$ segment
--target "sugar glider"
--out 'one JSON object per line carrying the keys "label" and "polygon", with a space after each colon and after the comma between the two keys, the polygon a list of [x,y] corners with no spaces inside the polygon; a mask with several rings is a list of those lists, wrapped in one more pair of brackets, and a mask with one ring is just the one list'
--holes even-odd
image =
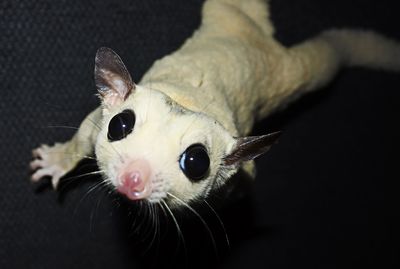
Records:
{"label": "sugar glider", "polygon": [[131,200],[146,200],[151,203],[167,203],[172,207],[205,198],[213,191],[223,186],[241,168],[249,175],[254,176],[254,158],[266,152],[278,137],[280,133],[272,133],[261,136],[248,136],[254,123],[304,94],[326,85],[342,66],[362,66],[396,71],[400,71],[400,44],[373,32],[347,29],[326,31],[313,38],[291,47],[285,47],[274,38],[274,28],[269,17],[268,2],[261,0],[206,0],[203,6],[201,26],[177,51],[155,62],[139,83],[135,84],[120,57],[109,48],[100,48],[96,53],[94,76],[101,102],[101,106],[89,114],[71,140],[51,146],[43,145],[33,151],[34,160],[29,164],[33,172],[31,180],[36,182],[45,177],[51,177],[53,186],[85,156],[95,154],[103,178],[113,188]]}

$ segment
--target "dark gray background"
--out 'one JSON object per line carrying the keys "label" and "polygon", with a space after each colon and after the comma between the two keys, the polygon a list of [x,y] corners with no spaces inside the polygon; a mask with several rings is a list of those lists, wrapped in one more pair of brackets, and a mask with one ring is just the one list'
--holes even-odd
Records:
{"label": "dark gray background", "polygon": [[[256,126],[256,135],[271,130],[284,130],[281,141],[266,155],[258,159],[258,176],[248,198],[220,212],[231,240],[231,250],[227,250],[221,228],[212,213],[207,217],[217,242],[220,258],[217,262],[208,234],[198,219],[180,219],[187,239],[187,252],[178,247],[172,223],[165,221],[168,230],[146,255],[142,255],[149,242],[140,243],[141,236],[131,226],[137,216],[134,210],[114,196],[106,196],[107,190],[89,191],[97,179],[76,180],[64,185],[61,194],[51,191],[46,184],[34,185],[29,183],[28,165],[31,149],[41,143],[67,140],[74,132],[70,129],[47,128],[52,125],[78,126],[87,113],[98,105],[93,80],[94,54],[99,46],[109,46],[118,52],[124,60],[134,79],[138,81],[154,60],[178,48],[199,24],[202,0],[81,1],[25,0],[1,0],[0,5],[0,118],[1,171],[0,180],[0,268],[168,268],[175,264],[191,267],[256,268],[397,268],[399,261],[398,185],[400,88],[400,75],[357,68],[343,71],[329,87],[303,99],[286,111],[270,118]],[[277,38],[289,46],[330,27],[358,27],[372,29],[398,39],[400,20],[396,1],[369,0],[365,1],[271,0],[272,17],[277,29]],[[93,163],[80,167],[79,174]]]}

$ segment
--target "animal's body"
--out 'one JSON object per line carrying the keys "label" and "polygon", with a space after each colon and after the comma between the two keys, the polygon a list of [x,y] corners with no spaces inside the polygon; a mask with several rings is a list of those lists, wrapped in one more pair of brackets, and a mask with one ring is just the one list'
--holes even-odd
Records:
{"label": "animal's body", "polygon": [[282,45],[273,38],[274,29],[269,17],[267,2],[262,0],[209,0],[204,3],[201,27],[184,44],[180,49],[156,62],[137,85],[133,83],[129,74],[121,60],[112,50],[104,48],[98,50],[96,57],[95,81],[103,104],[86,118],[73,138],[66,143],[40,147],[34,151],[35,160],[31,162],[31,168],[37,171],[31,177],[35,182],[46,176],[51,176],[54,187],[65,173],[74,168],[80,159],[95,152],[104,180],[132,200],[146,199],[152,202],[165,202],[175,205],[206,197],[210,192],[225,184],[241,167],[250,175],[254,177],[254,165],[252,159],[265,152],[278,137],[277,133],[256,137],[248,137],[254,122],[281,108],[303,94],[319,88],[329,82],[342,66],[362,66],[400,71],[400,44],[372,32],[352,30],[332,30],[324,32],[316,37],[289,48]]}

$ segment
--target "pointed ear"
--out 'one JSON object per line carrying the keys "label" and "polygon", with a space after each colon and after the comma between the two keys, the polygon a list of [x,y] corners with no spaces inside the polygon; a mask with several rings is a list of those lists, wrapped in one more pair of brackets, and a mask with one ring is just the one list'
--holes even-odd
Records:
{"label": "pointed ear", "polygon": [[242,162],[251,160],[263,154],[269,150],[271,146],[275,143],[280,136],[282,132],[275,132],[266,135],[258,136],[252,136],[240,138],[237,140],[237,144],[230,154],[223,159],[224,165],[234,165],[239,164]]}
{"label": "pointed ear", "polygon": [[112,50],[109,48],[103,47],[97,50],[95,61],[95,68],[94,73],[95,83],[104,105],[108,108],[121,103],[135,90],[135,86],[130,75],[120,57]]}

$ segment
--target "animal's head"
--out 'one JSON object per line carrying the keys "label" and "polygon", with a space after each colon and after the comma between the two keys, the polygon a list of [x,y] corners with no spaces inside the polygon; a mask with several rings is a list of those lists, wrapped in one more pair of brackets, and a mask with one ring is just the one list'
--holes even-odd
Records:
{"label": "animal's head", "polygon": [[212,190],[224,184],[228,178],[238,170],[242,162],[250,160],[267,151],[278,135],[276,133],[264,136],[255,137],[235,138],[219,123],[205,113],[194,112],[178,104],[160,91],[143,87],[134,84],[129,73],[118,55],[110,49],[102,48],[97,51],[95,66],[95,82],[102,100],[103,112],[103,120],[96,147],[96,153],[100,169],[104,171],[105,179],[117,190],[131,200],[138,200],[145,199],[151,202],[158,202],[162,200],[172,205],[203,198]]}

